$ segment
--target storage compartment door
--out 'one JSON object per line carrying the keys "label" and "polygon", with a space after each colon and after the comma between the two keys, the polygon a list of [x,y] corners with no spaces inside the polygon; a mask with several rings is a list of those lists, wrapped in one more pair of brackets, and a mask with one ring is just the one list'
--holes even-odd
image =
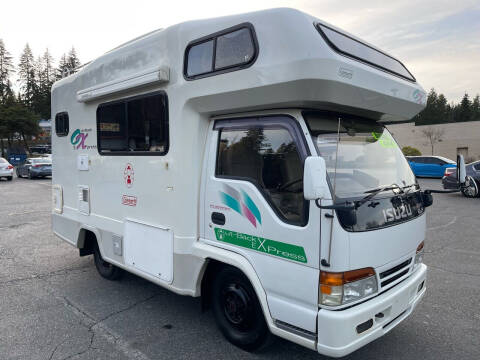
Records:
{"label": "storage compartment door", "polygon": [[149,275],[154,276],[168,283],[173,282],[173,233],[170,229],[157,227],[130,220],[126,220],[125,225],[124,238],[125,258],[126,264],[139,270]]}

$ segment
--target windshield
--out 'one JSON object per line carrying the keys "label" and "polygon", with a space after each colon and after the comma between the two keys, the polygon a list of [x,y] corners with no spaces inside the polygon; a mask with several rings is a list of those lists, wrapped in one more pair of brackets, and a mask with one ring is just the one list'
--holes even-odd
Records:
{"label": "windshield", "polygon": [[395,184],[402,188],[416,184],[415,178],[407,161],[389,131],[382,125],[372,120],[347,116],[333,115],[329,113],[307,113],[303,115],[306,120],[319,155],[325,159],[329,178],[336,197],[344,198],[364,196],[366,192],[385,186]]}

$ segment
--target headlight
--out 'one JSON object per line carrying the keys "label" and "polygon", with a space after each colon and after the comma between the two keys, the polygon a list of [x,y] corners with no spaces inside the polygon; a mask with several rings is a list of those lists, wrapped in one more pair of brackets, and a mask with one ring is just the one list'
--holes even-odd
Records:
{"label": "headlight", "polygon": [[417,248],[415,257],[414,264],[415,267],[420,264],[423,263],[424,249],[424,242],[422,241]]}
{"label": "headlight", "polygon": [[321,304],[329,306],[338,306],[353,302],[376,293],[378,288],[377,285],[377,280],[373,268],[365,268],[341,273],[321,272],[319,298]]}

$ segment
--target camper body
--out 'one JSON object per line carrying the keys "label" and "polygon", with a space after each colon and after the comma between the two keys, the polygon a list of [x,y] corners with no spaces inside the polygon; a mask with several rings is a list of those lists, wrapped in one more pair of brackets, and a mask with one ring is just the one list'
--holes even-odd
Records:
{"label": "camper body", "polygon": [[[215,19],[188,22],[150,33],[112,50],[75,73],[55,83],[52,90],[52,115],[57,126],[53,136],[53,233],[80,250],[81,255],[94,254],[97,267],[103,276],[114,278],[118,269],[129,271],[177,293],[201,297],[213,308],[221,329],[229,340],[248,350],[259,346],[269,332],[329,356],[344,356],[386,333],[410,314],[425,293],[426,266],[421,262],[425,223],[423,196],[400,149],[381,122],[410,119],[425,106],[425,92],[399,62],[373,47],[310,16],[292,9],[277,9]],[[365,60],[341,47],[350,41],[364,50]],[[315,159],[323,159],[323,173],[312,171]],[[308,182],[315,196],[307,200],[303,191]],[[323,190],[310,184],[320,177]],[[379,192],[374,189],[399,182]],[[354,210],[340,204],[356,204]]]}

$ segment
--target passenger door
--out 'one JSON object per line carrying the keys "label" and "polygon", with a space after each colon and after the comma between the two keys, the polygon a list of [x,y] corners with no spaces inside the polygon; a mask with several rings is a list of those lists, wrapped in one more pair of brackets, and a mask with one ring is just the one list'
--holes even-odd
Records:
{"label": "passenger door", "polygon": [[204,239],[209,243],[241,254],[252,264],[266,292],[269,309],[273,318],[312,332],[316,332],[316,315],[318,310],[319,248],[320,242],[319,209],[303,198],[303,163],[309,152],[299,123],[291,117],[283,116],[266,117],[216,121],[210,137],[209,154],[204,202]]}

